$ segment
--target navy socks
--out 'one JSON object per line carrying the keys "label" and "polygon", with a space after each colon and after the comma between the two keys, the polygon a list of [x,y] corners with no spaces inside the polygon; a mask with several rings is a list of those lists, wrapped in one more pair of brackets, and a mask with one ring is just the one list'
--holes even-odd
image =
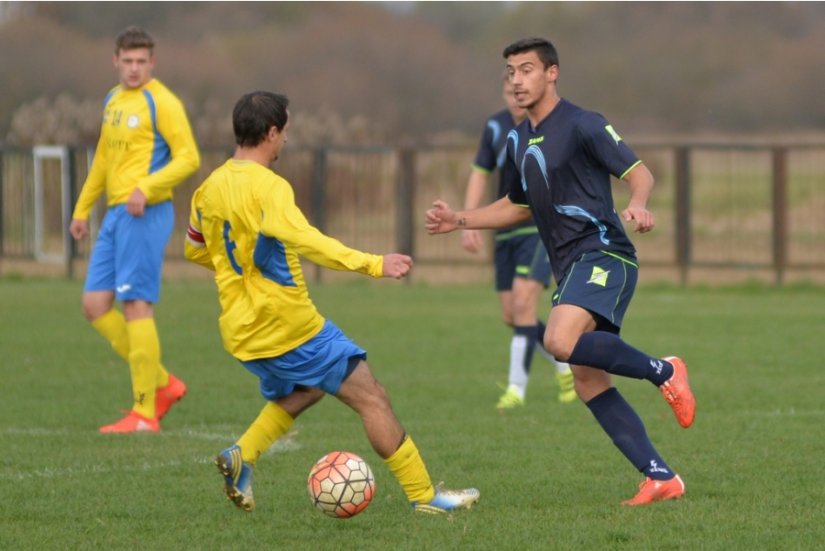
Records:
{"label": "navy socks", "polygon": [[670,378],[673,373],[673,369],[669,362],[649,356],[629,345],[615,334],[603,331],[593,331],[582,335],[574,348],[573,352],[568,360],[569,363],[601,369],[612,374],[651,381],[654,385],[659,386]]}
{"label": "navy socks", "polygon": [[648,436],[641,420],[633,409],[620,394],[614,386],[585,403],[596,419],[625,457],[640,471],[646,476],[656,480],[668,480],[673,478],[674,474],[655,449]]}

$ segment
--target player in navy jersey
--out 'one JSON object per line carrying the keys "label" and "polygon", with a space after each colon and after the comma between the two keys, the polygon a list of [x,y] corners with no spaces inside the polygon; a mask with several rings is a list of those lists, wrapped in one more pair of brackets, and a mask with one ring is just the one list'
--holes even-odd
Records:
{"label": "player in navy jersey", "polygon": [[[504,323],[513,329],[510,345],[508,384],[496,405],[497,410],[502,411],[523,405],[533,357],[536,349],[556,365],[556,375],[559,385],[559,402],[568,403],[576,399],[572,371],[567,363],[559,362],[544,350],[542,342],[545,326],[537,317],[538,303],[542,292],[549,284],[551,272],[548,255],[539,237],[535,223],[531,219],[496,231],[494,259],[495,273],[495,287],[498,294]],[[516,104],[512,85],[505,79],[503,85],[503,98],[508,107],[488,118],[467,184],[464,206],[466,210],[477,208],[488,195],[488,176],[505,162],[507,134],[526,117],[526,110]],[[478,253],[483,245],[480,229],[465,229],[462,233],[462,245],[467,252]],[[496,198],[506,197],[508,191],[507,182],[500,177]]]}
{"label": "player in navy jersey", "polygon": [[[439,199],[426,214],[426,228],[431,235],[461,228],[499,228],[528,219],[532,214],[548,252],[558,284],[544,337],[544,345],[557,359],[569,362],[574,372],[576,392],[620,451],[645,477],[636,496],[622,503],[636,506],[681,497],[686,489],[682,479],[671,470],[652,445],[640,418],[611,383],[611,374],[650,381],[658,387],[683,428],[691,427],[695,414],[695,400],[688,382],[686,363],[678,357],[654,358],[632,347],[619,337],[622,320],[635,288],[638,268],[634,248],[624,229],[623,222],[633,224],[635,232],[644,233],[654,228],[654,215],[646,207],[654,182],[651,173],[601,115],[582,109],[558,96],[559,60],[554,46],[543,38],[527,38],[511,44],[503,51],[509,78],[519,105],[527,109],[527,119],[508,134],[507,161],[503,167],[505,179],[512,184],[508,196],[478,209],[456,212]],[[614,207],[611,190],[611,175],[627,182],[630,189],[630,201],[619,217]]]}

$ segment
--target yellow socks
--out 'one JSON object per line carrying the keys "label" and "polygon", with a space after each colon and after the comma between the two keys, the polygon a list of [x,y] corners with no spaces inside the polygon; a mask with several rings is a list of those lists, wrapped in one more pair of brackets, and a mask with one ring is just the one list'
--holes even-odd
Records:
{"label": "yellow socks", "polygon": [[155,418],[155,393],[160,365],[160,345],[154,320],[150,317],[126,322],[126,328],[129,339],[129,347],[128,360],[132,380],[134,403],[133,410],[148,418]]}
{"label": "yellow socks", "polygon": [[243,462],[254,465],[263,452],[267,450],[275,441],[286,433],[292,425],[294,420],[286,411],[274,402],[268,402],[261,411],[258,417],[250,426],[241,438],[236,442],[241,449]]}
{"label": "yellow socks", "polygon": [[[129,362],[130,342],[130,337],[127,328],[127,323],[123,315],[120,310],[113,308],[98,318],[91,322],[92,327],[99,332],[110,344],[116,353],[127,362]],[[156,387],[161,388],[167,385],[169,381],[169,374],[162,364],[158,363]]]}
{"label": "yellow socks", "polygon": [[433,499],[435,491],[429,475],[420,454],[411,437],[407,436],[397,450],[388,458],[384,460],[386,464],[396,477],[406,494],[409,502],[427,503]]}
{"label": "yellow socks", "polygon": [[90,323],[106,340],[107,340],[118,355],[123,359],[128,361],[129,347],[129,338],[126,327],[126,322],[122,313],[118,310],[113,308]]}

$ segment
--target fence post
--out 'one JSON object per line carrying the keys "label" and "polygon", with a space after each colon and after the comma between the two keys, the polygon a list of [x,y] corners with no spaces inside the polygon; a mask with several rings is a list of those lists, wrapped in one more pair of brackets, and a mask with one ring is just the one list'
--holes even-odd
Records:
{"label": "fence post", "polygon": [[787,149],[783,147],[775,147],[772,151],[772,188],[773,198],[772,202],[773,232],[773,262],[776,275],[776,285],[782,285],[784,278],[784,274],[787,263],[787,235],[788,231],[787,206]]}
{"label": "fence post", "polygon": [[[327,146],[322,146],[315,150],[314,157],[314,166],[312,180],[310,205],[313,225],[322,232],[325,232],[326,220],[326,184],[327,162]],[[313,263],[314,269],[314,280],[317,284],[321,282],[323,269],[318,265]]]}
{"label": "fence post", "polygon": [[690,150],[688,146],[677,146],[675,152],[675,233],[676,261],[680,274],[680,281],[683,286],[687,284],[688,272],[691,261],[691,193]]}
{"label": "fence post", "polygon": [[[396,220],[396,249],[401,253],[413,256],[414,252],[414,205],[415,187],[416,183],[415,164],[416,155],[414,150],[409,148],[403,148],[398,151],[398,169],[395,190]],[[410,283],[410,278],[407,278],[406,282]]]}
{"label": "fence post", "polygon": [[[67,147],[68,154],[66,159],[68,167],[63,168],[68,176],[68,193],[66,193],[65,202],[63,206],[63,212],[67,213],[67,219],[71,224],[71,217],[76,196],[77,185],[76,166],[75,158],[76,148],[72,147]],[[74,261],[76,254],[76,243],[69,231],[68,225],[63,228],[65,254],[65,277],[72,280],[74,276]]]}

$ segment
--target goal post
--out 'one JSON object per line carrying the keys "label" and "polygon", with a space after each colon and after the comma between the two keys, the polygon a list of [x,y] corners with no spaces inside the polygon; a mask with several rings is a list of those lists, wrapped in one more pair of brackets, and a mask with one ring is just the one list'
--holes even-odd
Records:
{"label": "goal post", "polygon": [[32,149],[34,168],[33,172],[34,180],[33,200],[34,212],[34,257],[36,261],[50,263],[65,263],[67,278],[72,276],[73,241],[68,229],[71,220],[73,177],[73,160],[70,149],[66,146],[36,145]]}

